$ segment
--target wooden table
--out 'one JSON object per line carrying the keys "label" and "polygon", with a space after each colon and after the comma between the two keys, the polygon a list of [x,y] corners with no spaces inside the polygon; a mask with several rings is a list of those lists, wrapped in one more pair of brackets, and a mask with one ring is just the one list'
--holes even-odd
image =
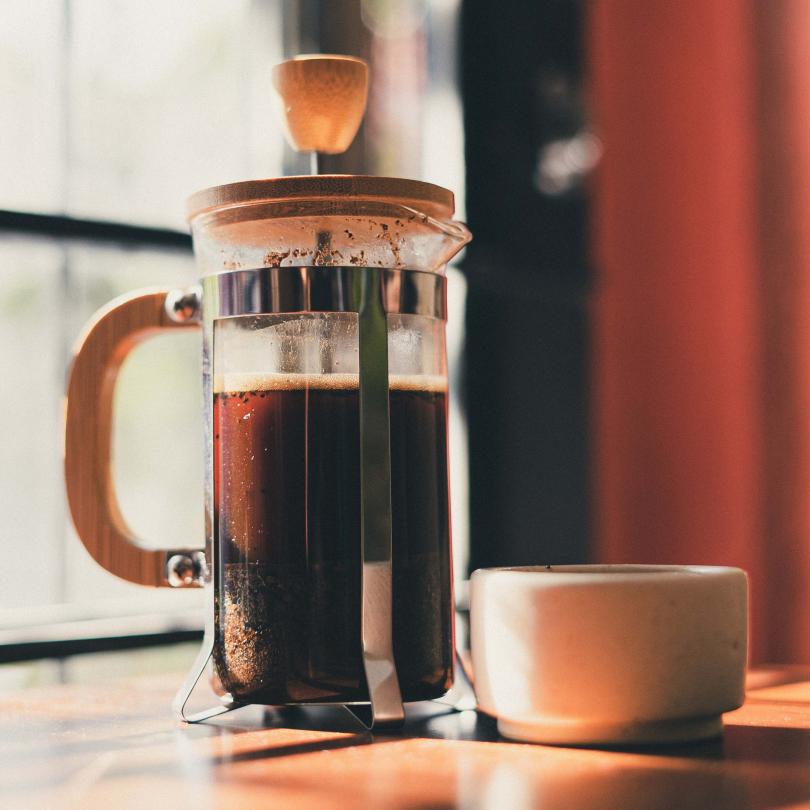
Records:
{"label": "wooden table", "polygon": [[[723,740],[666,748],[626,750],[590,750],[514,744],[499,740],[492,721],[473,712],[449,713],[434,705],[416,706],[402,735],[361,734],[342,710],[325,710],[317,719],[304,712],[265,713],[251,706],[200,726],[185,726],[175,721],[167,707],[180,675],[112,682],[101,686],[70,685],[16,692],[0,701],[0,808],[17,808],[147,808],[333,808],[465,808],[472,810],[542,808],[719,808],[810,807],[810,673],[808,669],[767,668],[751,673],[747,705],[727,716]],[[313,722],[325,723],[328,730],[313,730]]]}

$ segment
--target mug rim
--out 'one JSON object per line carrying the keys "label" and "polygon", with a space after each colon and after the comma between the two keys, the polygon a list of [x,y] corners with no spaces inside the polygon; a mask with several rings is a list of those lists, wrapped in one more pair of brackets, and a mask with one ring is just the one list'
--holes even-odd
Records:
{"label": "mug rim", "polygon": [[747,578],[746,572],[741,568],[730,566],[656,564],[598,564],[538,565],[493,567],[476,569],[471,576],[471,580],[493,576],[517,578],[524,582],[529,580],[545,587],[551,587],[557,584],[567,584],[625,583],[629,581],[648,582],[653,580],[672,579],[681,580],[685,577],[715,577],[741,574]]}

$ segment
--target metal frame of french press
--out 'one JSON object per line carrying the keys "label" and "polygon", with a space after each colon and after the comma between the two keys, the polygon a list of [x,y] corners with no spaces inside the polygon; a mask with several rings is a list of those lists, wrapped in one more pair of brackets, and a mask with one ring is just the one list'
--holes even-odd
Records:
{"label": "metal frame of french press", "polygon": [[[390,442],[387,314],[418,314],[446,321],[446,278],[430,272],[368,267],[304,266],[231,271],[203,278],[201,291],[167,296],[167,311],[176,319],[201,318],[203,327],[203,355],[207,473],[213,481],[213,395],[214,321],[224,318],[264,314],[298,314],[322,312],[356,312],[358,317],[361,507],[361,637],[363,666],[369,694],[368,704],[344,704],[368,729],[401,725],[405,717],[393,651],[392,620],[393,607]],[[207,620],[202,647],[172,706],[185,722],[198,722],[245,705],[224,693],[221,704],[194,714],[186,713],[186,705],[212,659],[215,640],[215,611],[213,582],[217,575],[219,552],[213,509],[213,494],[208,487],[206,494],[206,552],[192,560],[196,580],[208,586]],[[171,567],[189,563],[173,558],[167,561],[167,578],[177,578]],[[369,588],[369,566],[375,566],[375,589]]]}

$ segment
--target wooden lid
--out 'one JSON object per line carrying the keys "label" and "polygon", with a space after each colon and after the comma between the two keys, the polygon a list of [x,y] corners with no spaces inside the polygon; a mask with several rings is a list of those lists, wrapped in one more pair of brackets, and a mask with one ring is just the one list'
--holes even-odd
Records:
{"label": "wooden lid", "polygon": [[190,197],[187,204],[187,220],[191,221],[201,214],[260,203],[310,201],[338,202],[356,200],[404,205],[438,219],[450,219],[454,212],[454,197],[452,192],[440,186],[418,180],[361,175],[310,175],[245,181],[212,187],[198,192]]}

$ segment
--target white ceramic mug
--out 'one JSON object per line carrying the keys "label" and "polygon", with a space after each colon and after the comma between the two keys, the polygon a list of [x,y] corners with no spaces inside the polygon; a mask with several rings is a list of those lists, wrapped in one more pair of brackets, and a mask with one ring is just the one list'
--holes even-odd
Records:
{"label": "white ceramic mug", "polygon": [[569,566],[481,569],[471,579],[471,647],[478,707],[497,718],[500,734],[518,740],[563,744],[626,744],[685,741],[715,736],[722,731],[722,713],[742,705],[747,647],[747,578],[743,570],[727,567],[624,565]]}

